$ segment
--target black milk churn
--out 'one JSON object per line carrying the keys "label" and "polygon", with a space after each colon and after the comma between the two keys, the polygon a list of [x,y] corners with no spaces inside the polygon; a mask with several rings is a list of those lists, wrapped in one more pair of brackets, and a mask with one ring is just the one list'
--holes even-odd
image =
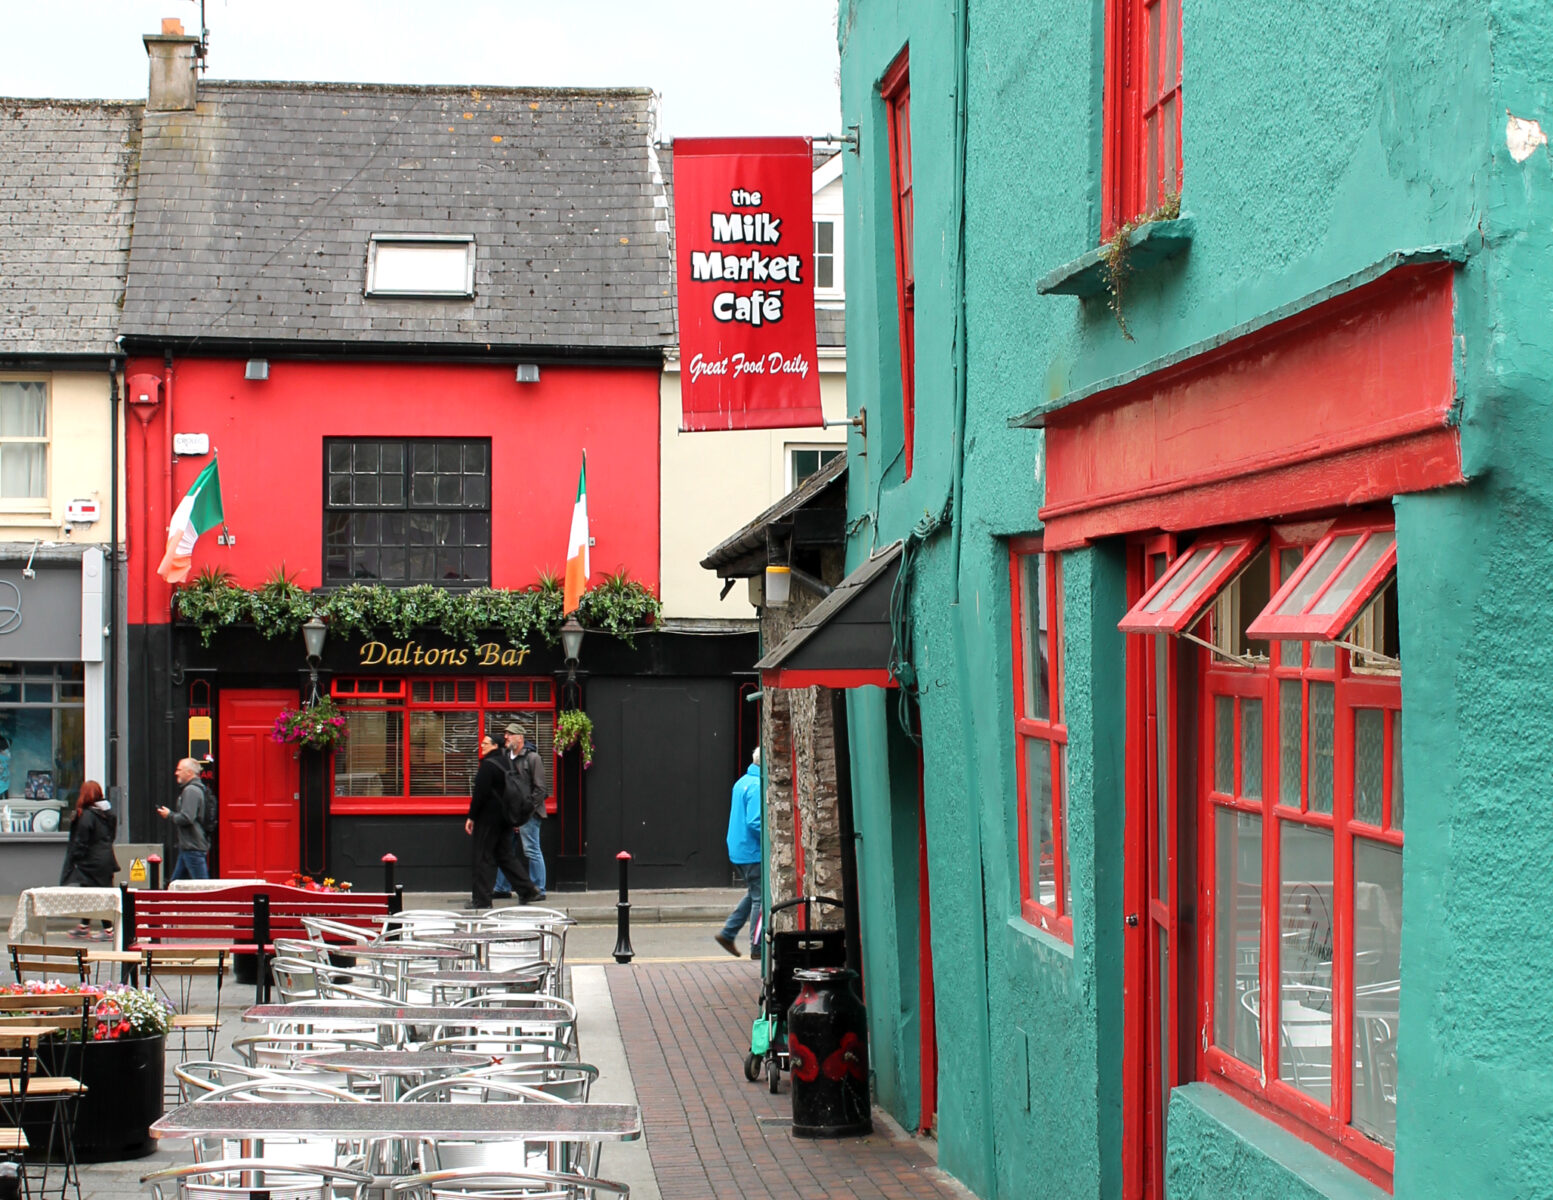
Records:
{"label": "black milk churn", "polygon": [[816,968],[795,970],[792,976],[802,987],[787,1016],[787,1043],[791,1069],[794,1136],[802,1137],[836,1137],[862,1135],[872,1131],[867,1045],[866,1010],[856,991],[857,973],[844,968]]}

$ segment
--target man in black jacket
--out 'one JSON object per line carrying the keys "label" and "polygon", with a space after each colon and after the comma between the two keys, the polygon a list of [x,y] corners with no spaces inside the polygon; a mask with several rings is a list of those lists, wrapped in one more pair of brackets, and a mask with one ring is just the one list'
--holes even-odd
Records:
{"label": "man in black jacket", "polygon": [[480,762],[473,784],[471,800],[465,824],[466,833],[473,837],[473,874],[472,891],[473,907],[481,909],[490,907],[498,864],[512,884],[522,903],[531,903],[539,894],[531,881],[524,857],[514,852],[511,834],[515,827],[512,814],[520,805],[520,797],[509,793],[519,787],[505,768],[499,748],[489,735],[484,735],[479,744]]}

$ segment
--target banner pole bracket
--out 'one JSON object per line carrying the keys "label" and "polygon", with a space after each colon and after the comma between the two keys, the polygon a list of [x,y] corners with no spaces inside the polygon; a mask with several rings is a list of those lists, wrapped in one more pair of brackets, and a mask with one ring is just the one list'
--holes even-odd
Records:
{"label": "banner pole bracket", "polygon": [[822,424],[824,428],[829,428],[841,426],[849,426],[857,428],[860,435],[866,439],[867,431],[866,408],[860,408],[859,412],[853,416],[838,419],[822,418]]}

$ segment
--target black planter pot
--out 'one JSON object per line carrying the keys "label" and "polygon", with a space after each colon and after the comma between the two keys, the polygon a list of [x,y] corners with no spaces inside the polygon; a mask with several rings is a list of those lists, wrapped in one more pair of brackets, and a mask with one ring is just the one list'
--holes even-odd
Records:
{"label": "black planter pot", "polygon": [[[72,1075],[88,1088],[79,1101],[75,1129],[75,1150],[79,1162],[119,1161],[144,1157],[154,1152],[157,1144],[148,1127],[162,1115],[166,1037],[157,1037],[65,1043],[53,1040],[40,1044],[36,1055],[48,1073]],[[48,1151],[50,1105],[28,1105],[35,1117],[22,1123],[29,1141],[40,1157]],[[61,1147],[54,1147],[54,1160],[62,1160]]]}

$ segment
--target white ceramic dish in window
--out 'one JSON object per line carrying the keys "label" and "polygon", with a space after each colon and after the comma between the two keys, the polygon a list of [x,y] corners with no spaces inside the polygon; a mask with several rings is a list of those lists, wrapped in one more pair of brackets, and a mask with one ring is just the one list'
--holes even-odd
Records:
{"label": "white ceramic dish in window", "polygon": [[32,821],[32,831],[37,832],[56,832],[60,826],[60,813],[58,809],[45,809],[34,814]]}

